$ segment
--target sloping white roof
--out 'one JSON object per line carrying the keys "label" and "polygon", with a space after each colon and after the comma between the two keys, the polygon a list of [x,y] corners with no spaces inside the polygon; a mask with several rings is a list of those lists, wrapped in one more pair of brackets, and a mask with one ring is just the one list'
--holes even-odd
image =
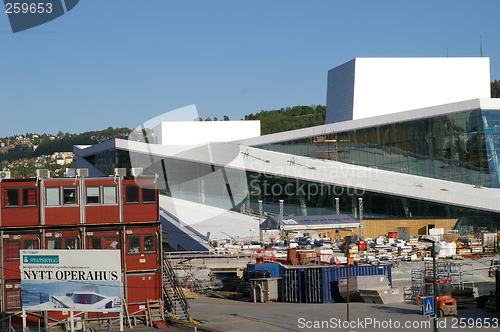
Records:
{"label": "sloping white roof", "polygon": [[327,133],[343,132],[360,129],[373,127],[425,118],[477,109],[500,110],[500,98],[486,98],[484,99],[475,99],[459,102],[429,107],[401,112],[364,118],[363,119],[353,120],[312,127],[261,136],[259,137],[233,141],[232,143],[254,146],[317,136]]}

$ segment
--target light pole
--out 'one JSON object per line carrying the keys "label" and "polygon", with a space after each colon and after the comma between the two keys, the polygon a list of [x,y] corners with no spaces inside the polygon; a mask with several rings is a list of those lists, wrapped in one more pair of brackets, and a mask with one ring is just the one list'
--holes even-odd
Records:
{"label": "light pole", "polygon": [[358,202],[359,208],[358,206],[359,212],[359,230],[360,240],[363,240],[363,214],[364,210],[363,205],[363,198],[359,197],[361,198],[358,198]]}
{"label": "light pole", "polygon": [[438,332],[438,321],[437,294],[437,289],[436,278],[437,280],[436,271],[436,257],[435,244],[438,240],[434,237],[429,235],[423,235],[419,237],[419,240],[424,242],[431,243],[432,245],[433,270],[433,292],[434,318],[434,322],[433,324],[434,328],[434,332]]}
{"label": "light pole", "polygon": [[280,236],[281,246],[283,249],[284,245],[284,241],[283,222],[283,213],[284,211],[283,206],[284,200],[279,200],[279,226]]}
{"label": "light pole", "polygon": [[261,247],[263,244],[263,231],[261,227],[263,211],[263,209],[262,205],[263,201],[261,200],[258,201],[259,213],[259,239]]}

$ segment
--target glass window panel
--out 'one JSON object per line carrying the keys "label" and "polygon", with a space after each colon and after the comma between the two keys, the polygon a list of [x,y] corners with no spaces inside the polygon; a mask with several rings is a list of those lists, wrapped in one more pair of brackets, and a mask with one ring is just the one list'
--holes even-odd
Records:
{"label": "glass window panel", "polygon": [[126,186],[126,203],[139,203],[139,193],[138,189],[140,189],[136,186]]}
{"label": "glass window panel", "polygon": [[128,252],[131,253],[140,253],[140,236],[129,236],[128,242],[129,240],[129,245]]}
{"label": "glass window panel", "polygon": [[115,204],[117,200],[116,199],[116,187],[103,187],[103,204]]}
{"label": "glass window panel", "polygon": [[63,204],[77,204],[77,191],[76,187],[74,188],[63,188]]}
{"label": "glass window panel", "polygon": [[86,188],[87,204],[98,204],[100,200],[99,199],[99,187],[88,187]]}
{"label": "glass window panel", "polygon": [[7,241],[5,244],[5,253],[6,259],[10,260],[19,259],[19,255],[20,245],[19,241]]}
{"label": "glass window panel", "polygon": [[155,252],[156,250],[156,238],[155,236],[151,236],[147,235],[149,236],[144,236],[144,252]]}
{"label": "glass window panel", "polygon": [[46,188],[46,202],[47,206],[56,206],[60,205],[60,199],[59,192],[59,188]]}
{"label": "glass window panel", "polygon": [[101,238],[99,237],[90,237],[92,238],[87,238],[87,249],[102,249]]}
{"label": "glass window panel", "polygon": [[61,246],[62,242],[61,239],[48,239],[47,242],[47,249],[59,249],[63,248]]}
{"label": "glass window panel", "polygon": [[114,236],[115,237],[105,237],[104,240],[104,249],[118,249],[120,248],[118,240],[118,237]]}
{"label": "glass window panel", "polygon": [[24,240],[23,250],[24,249],[30,250],[34,249],[38,249],[38,240]]}
{"label": "glass window panel", "polygon": [[36,192],[35,188],[23,188],[23,206],[36,206],[37,202],[36,201]]}
{"label": "glass window panel", "polygon": [[65,241],[65,248],[63,249],[78,249],[78,239],[74,238],[66,238]]}
{"label": "glass window panel", "polygon": [[4,197],[5,203],[4,203],[6,207],[18,207],[19,205],[19,191],[16,187],[15,189],[5,189],[4,192]]}
{"label": "glass window panel", "polygon": [[143,203],[155,203],[156,201],[156,190],[152,189],[143,188]]}

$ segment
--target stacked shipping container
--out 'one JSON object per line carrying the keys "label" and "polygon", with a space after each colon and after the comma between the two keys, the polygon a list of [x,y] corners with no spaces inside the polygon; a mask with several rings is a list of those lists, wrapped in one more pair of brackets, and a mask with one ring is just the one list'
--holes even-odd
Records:
{"label": "stacked shipping container", "polygon": [[[2,294],[0,301],[0,311],[6,312],[19,311],[22,306],[22,291],[20,285],[20,272],[19,249],[26,249],[99,249],[120,250],[121,254],[124,289],[124,299],[128,305],[128,312],[135,312],[143,308],[147,299],[159,300],[162,296],[161,257],[161,230],[158,211],[158,192],[155,179],[146,177],[136,178],[110,177],[93,178],[78,177],[74,178],[43,178],[0,181],[0,245],[1,261],[0,279]],[[63,319],[69,317],[67,312],[50,312],[50,318]]]}

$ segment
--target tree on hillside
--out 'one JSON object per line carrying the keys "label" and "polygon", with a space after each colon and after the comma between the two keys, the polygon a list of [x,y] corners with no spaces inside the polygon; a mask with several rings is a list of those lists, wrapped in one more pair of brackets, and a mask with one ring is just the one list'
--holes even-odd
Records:
{"label": "tree on hillside", "polygon": [[495,81],[491,83],[491,98],[500,98],[500,81],[496,80]]}
{"label": "tree on hillside", "polygon": [[316,107],[308,106],[298,106],[282,108],[278,110],[266,111],[262,110],[260,113],[245,115],[245,120],[261,120],[261,134],[265,135],[268,134],[303,128],[325,124],[326,106],[317,105],[319,106],[313,105]]}

